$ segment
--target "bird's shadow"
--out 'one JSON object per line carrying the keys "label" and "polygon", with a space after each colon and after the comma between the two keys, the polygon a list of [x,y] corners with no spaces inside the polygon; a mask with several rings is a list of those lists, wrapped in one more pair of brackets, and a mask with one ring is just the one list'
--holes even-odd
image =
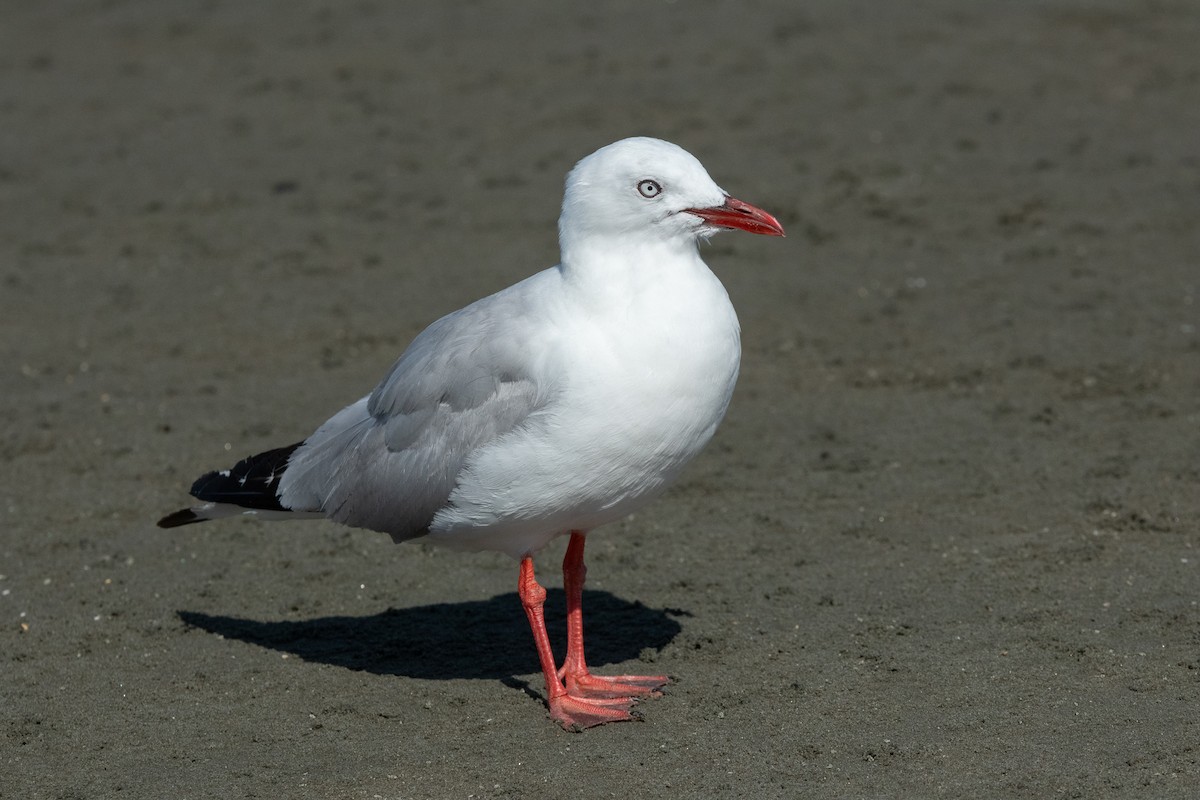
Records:
{"label": "bird's shadow", "polygon": [[[304,660],[375,673],[427,679],[488,679],[528,688],[512,676],[540,670],[525,616],[516,592],[485,600],[390,609],[369,616],[334,616],[295,621],[265,621],[179,610],[178,616],[188,626],[298,656]],[[625,601],[605,591],[584,591],[584,604],[588,665],[599,666],[637,658],[646,647],[660,650],[682,630],[677,618],[691,615],[679,609],[656,609]],[[565,598],[562,590],[549,589],[545,608],[547,625],[560,662],[565,644]]]}

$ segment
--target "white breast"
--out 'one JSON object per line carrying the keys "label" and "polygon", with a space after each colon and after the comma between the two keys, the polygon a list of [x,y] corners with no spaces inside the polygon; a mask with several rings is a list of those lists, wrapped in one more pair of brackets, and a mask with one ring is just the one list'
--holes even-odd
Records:
{"label": "white breast", "polygon": [[553,399],[524,425],[472,456],[447,506],[435,516],[430,533],[441,544],[472,549],[496,549],[518,556],[541,548],[554,537],[573,529],[588,530],[628,515],[660,493],[711,438],[727,408],[738,372],[740,349],[738,321],[723,287],[695,255],[665,274],[650,273],[633,278],[637,284],[611,287],[619,302],[597,296],[595,286],[580,293],[586,314],[570,300],[547,312],[555,316],[558,356],[546,363],[560,375]]}

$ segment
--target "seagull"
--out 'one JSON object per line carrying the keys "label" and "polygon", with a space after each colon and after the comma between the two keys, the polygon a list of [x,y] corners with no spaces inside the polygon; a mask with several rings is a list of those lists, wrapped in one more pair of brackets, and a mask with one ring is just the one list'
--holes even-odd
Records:
{"label": "seagull", "polygon": [[[640,699],[661,696],[667,675],[601,677],[590,672],[584,654],[582,607],[587,532],[627,516],[660,495],[710,440],[727,409],[739,370],[741,329],[725,289],[699,256],[698,244],[724,228],[782,237],[785,231],[772,215],[721,190],[694,156],[675,144],[645,136],[616,141],[579,161],[567,176],[559,224],[561,263],[439,319],[417,336],[371,393],[335,414],[302,442],[260,453],[197,479],[189,492],[201,503],[161,518],[159,527],[170,528],[235,515],[272,519],[321,518],[386,533],[396,542],[422,539],[454,549],[500,551],[519,560],[518,594],[529,621],[546,684],[546,702],[551,718],[568,731],[637,718],[632,706]],[[567,649],[562,667],[556,665],[542,611],[547,592],[535,579],[533,556],[556,537],[570,536],[562,568],[567,608]]]}

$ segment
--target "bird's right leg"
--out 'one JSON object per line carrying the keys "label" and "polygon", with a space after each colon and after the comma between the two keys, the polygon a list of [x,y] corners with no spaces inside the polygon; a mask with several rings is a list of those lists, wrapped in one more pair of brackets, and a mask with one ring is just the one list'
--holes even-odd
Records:
{"label": "bird's right leg", "polygon": [[559,677],[544,620],[545,589],[536,581],[531,557],[526,556],[521,562],[518,592],[528,618],[546,683],[547,701],[551,717],[565,729],[576,730],[612,722],[634,719],[629,709],[632,703],[631,698],[594,699],[570,696],[563,682]]}
{"label": "bird's right leg", "polygon": [[582,531],[572,531],[563,563],[564,589],[566,596],[568,644],[563,666],[558,672],[568,693],[577,697],[600,698],[621,698],[657,697],[662,695],[661,689],[669,682],[666,675],[641,676],[637,675],[598,676],[591,673],[585,660],[582,611],[582,595],[588,569],[584,563],[585,535]]}

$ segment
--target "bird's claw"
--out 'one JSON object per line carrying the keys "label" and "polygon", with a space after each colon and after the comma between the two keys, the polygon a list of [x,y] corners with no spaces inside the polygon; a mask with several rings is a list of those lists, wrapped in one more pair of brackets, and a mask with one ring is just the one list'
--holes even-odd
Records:
{"label": "bird's claw", "polygon": [[565,694],[550,700],[548,704],[551,718],[567,731],[576,732],[592,727],[614,722],[629,721],[640,721],[641,716],[631,709],[637,698],[629,697],[588,698]]}
{"label": "bird's claw", "polygon": [[652,676],[623,675],[619,676],[598,676],[586,672],[578,675],[569,673],[564,676],[564,681],[568,694],[572,696],[592,699],[613,698],[652,698],[662,696],[662,688],[669,682],[666,675]]}

